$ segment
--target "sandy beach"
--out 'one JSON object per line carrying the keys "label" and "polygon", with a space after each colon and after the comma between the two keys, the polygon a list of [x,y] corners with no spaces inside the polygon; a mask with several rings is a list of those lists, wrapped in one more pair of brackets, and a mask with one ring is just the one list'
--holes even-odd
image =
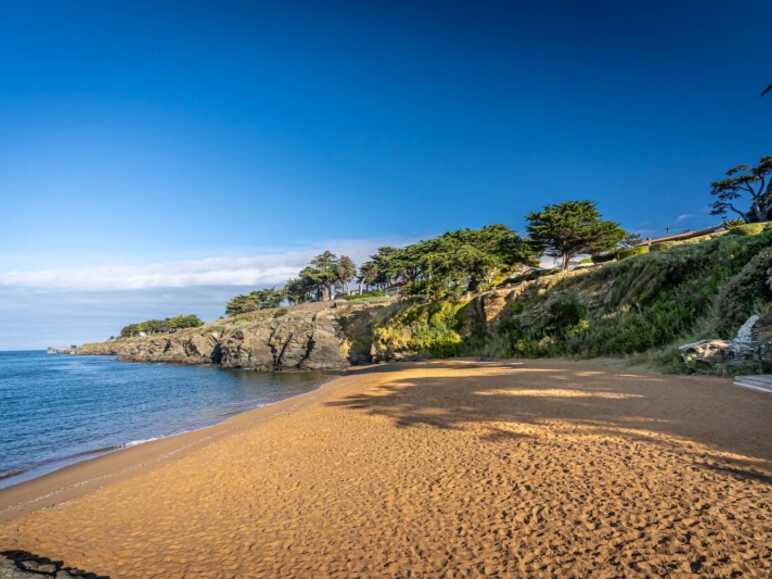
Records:
{"label": "sandy beach", "polygon": [[356,368],[310,393],[235,417],[215,427],[131,448],[0,492],[0,550],[23,549],[114,578],[236,577],[586,576],[770,576],[772,572],[772,396],[735,387],[726,379],[658,375],[593,364],[558,361],[488,362],[457,360]]}

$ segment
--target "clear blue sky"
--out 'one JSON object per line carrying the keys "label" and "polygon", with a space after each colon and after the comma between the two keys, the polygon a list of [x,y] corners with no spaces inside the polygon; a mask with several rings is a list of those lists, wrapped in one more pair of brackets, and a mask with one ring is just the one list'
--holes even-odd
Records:
{"label": "clear blue sky", "polygon": [[772,153],[772,98],[758,95],[772,80],[769,2],[210,2],[76,2],[4,3],[0,36],[0,350],[105,337],[136,317],[192,311],[210,319],[221,313],[223,300],[247,285],[276,284],[316,249],[327,245],[361,256],[383,241],[412,240],[455,228],[502,222],[522,231],[525,214],[548,203],[573,198],[596,199],[604,215],[643,235],[710,224],[708,185],[730,166]]}

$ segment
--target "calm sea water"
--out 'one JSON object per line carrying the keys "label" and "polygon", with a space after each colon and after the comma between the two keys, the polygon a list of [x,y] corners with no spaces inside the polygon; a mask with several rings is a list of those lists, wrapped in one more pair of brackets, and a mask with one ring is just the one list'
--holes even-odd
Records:
{"label": "calm sea water", "polygon": [[113,357],[52,355],[37,352],[0,352],[0,488],[30,479],[69,464],[121,448],[213,424],[232,414],[278,401],[314,389],[324,379],[321,374],[270,374],[210,367],[122,362]]}

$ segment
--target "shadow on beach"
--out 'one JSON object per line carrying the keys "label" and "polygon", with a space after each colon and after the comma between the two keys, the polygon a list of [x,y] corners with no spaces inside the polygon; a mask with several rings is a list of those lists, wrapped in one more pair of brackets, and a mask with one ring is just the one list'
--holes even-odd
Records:
{"label": "shadow on beach", "polygon": [[772,449],[769,418],[772,414],[772,397],[735,388],[727,380],[642,373],[563,361],[510,361],[476,362],[462,360],[375,366],[349,371],[356,375],[387,372],[397,369],[416,370],[415,376],[395,378],[363,393],[328,402],[329,406],[341,407],[390,418],[397,428],[424,427],[452,430],[474,428],[480,431],[482,440],[494,443],[528,437],[522,426],[548,426],[566,433],[583,432],[591,436],[616,436],[692,455],[696,463],[719,473],[770,484],[772,477],[748,468],[769,470],[772,466]]}

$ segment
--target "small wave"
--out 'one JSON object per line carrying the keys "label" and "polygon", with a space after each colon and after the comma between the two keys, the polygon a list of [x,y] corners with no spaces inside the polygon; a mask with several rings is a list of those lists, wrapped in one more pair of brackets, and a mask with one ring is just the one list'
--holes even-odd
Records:
{"label": "small wave", "polygon": [[0,480],[1,480],[17,476],[25,472],[23,469],[14,468],[4,471],[0,471]]}
{"label": "small wave", "polygon": [[26,471],[53,463],[65,462],[69,462],[79,458],[85,457],[93,455],[98,455],[113,451],[122,447],[119,445],[110,445],[108,446],[86,450],[66,455],[52,457],[33,464]]}
{"label": "small wave", "polygon": [[129,448],[147,443],[158,440],[164,437],[153,437],[146,439],[140,439],[128,442],[121,446],[124,448]]}
{"label": "small wave", "polygon": [[0,472],[0,480],[16,477],[27,472],[46,467],[53,464],[62,464],[80,462],[79,460],[92,455],[99,455],[120,449],[122,445],[113,445],[104,447],[82,451],[66,455],[52,457],[30,464],[23,468],[19,467],[12,468],[8,470]]}

